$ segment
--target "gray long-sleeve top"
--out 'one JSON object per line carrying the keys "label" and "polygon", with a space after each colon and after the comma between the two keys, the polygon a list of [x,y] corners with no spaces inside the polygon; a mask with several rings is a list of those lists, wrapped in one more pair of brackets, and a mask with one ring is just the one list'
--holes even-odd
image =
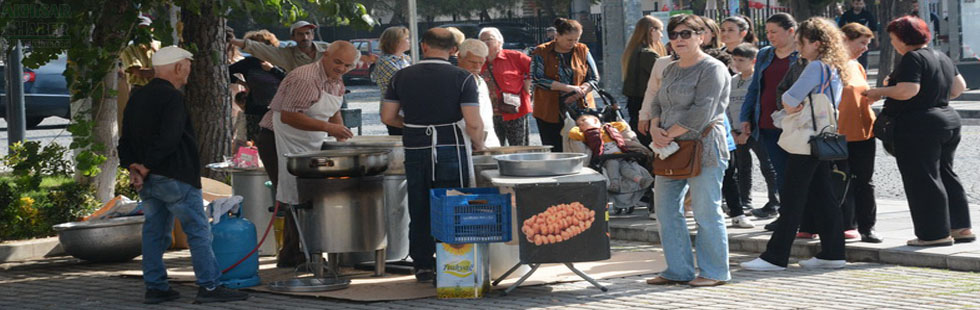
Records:
{"label": "gray long-sleeve top", "polygon": [[714,123],[709,134],[703,140],[702,167],[713,167],[729,159],[725,137],[725,130],[722,122],[729,98],[731,78],[725,65],[712,57],[706,57],[693,66],[685,68],[680,67],[678,62],[671,63],[665,70],[661,86],[651,105],[651,118],[660,118],[659,127],[667,129],[676,124],[690,131],[674,139],[677,140],[691,140],[700,139],[703,132],[709,124]]}

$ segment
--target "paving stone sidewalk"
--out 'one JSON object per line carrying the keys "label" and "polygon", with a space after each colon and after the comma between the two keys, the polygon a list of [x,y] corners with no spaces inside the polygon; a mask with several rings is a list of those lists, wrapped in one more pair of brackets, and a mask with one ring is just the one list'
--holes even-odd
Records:
{"label": "paving stone sidewalk", "polygon": [[[847,257],[849,261],[873,262],[969,271],[980,271],[980,242],[966,243],[945,247],[932,247],[926,248],[905,246],[905,241],[915,238],[911,219],[906,201],[883,199],[877,199],[878,214],[876,230],[885,241],[879,244],[864,243],[857,240],[848,240],[846,245]],[[648,219],[646,210],[639,210],[630,216],[612,216],[610,223],[610,231],[614,239],[659,243],[658,222]],[[757,253],[764,251],[771,234],[763,229],[763,225],[773,220],[762,220],[752,217],[758,227],[750,229],[728,227],[730,250]],[[819,251],[819,240],[796,240],[793,249],[793,255],[799,257],[811,257]],[[764,193],[753,193],[756,209],[766,202]],[[980,205],[970,205],[972,219],[980,218]],[[691,230],[692,237],[696,235],[696,225],[693,219],[688,218],[688,225]]]}
{"label": "paving stone sidewalk", "polygon": [[[736,266],[740,262],[752,259],[752,255],[732,253],[733,281],[727,285],[709,288],[692,288],[685,285],[653,286],[643,283],[648,276],[637,276],[599,281],[610,287],[610,292],[602,293],[584,281],[522,288],[505,297],[495,293],[486,298],[473,300],[451,300],[427,299],[374,303],[354,303],[323,299],[256,293],[247,301],[217,304],[197,305],[190,304],[197,288],[187,285],[174,285],[183,296],[180,300],[152,306],[142,304],[143,285],[141,279],[113,276],[114,272],[138,268],[139,260],[116,264],[91,264],[68,258],[48,259],[28,262],[0,264],[0,309],[454,309],[709,309],[955,309],[980,308],[980,274],[936,269],[906,267],[871,263],[855,263],[842,270],[826,271],[803,270],[793,263],[787,271],[772,273],[741,271]],[[614,242],[614,251],[659,251],[659,247],[644,243]],[[166,259],[169,266],[188,266],[189,260],[188,251],[167,253]]]}

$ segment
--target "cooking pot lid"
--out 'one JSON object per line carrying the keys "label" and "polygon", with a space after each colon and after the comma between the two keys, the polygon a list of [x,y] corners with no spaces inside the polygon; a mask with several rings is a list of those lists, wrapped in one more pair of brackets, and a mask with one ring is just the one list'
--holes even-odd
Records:
{"label": "cooking pot lid", "polygon": [[141,223],[145,221],[145,217],[141,215],[139,216],[130,216],[86,221],[61,223],[53,226],[54,230],[58,231],[78,229],[85,229],[118,226]]}
{"label": "cooking pot lid", "polygon": [[325,150],[288,154],[284,154],[288,158],[308,158],[331,157],[345,157],[350,156],[373,155],[387,154],[391,152],[391,149],[373,148],[357,148],[355,149],[343,149]]}

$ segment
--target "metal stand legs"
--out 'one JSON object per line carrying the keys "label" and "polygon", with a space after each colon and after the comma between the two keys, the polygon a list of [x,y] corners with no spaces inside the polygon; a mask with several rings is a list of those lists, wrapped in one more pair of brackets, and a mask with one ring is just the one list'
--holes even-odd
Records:
{"label": "metal stand legs", "polygon": [[[574,267],[572,263],[564,263],[565,266],[577,275],[602,291],[607,293],[608,288],[600,284],[588,275]],[[531,270],[526,273],[513,284],[504,291],[504,295],[508,294],[517,288],[533,274],[539,268],[541,264],[537,263],[526,264],[531,267]],[[497,285],[509,276],[520,267],[523,263],[517,263],[510,269],[497,279],[493,281],[492,285],[495,286]]]}

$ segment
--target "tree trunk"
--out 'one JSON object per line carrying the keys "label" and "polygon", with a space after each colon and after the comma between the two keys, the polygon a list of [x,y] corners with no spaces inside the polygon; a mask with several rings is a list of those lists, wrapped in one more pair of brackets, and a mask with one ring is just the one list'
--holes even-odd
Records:
{"label": "tree trunk", "polygon": [[878,39],[880,48],[880,54],[877,86],[883,86],[884,78],[890,74],[899,61],[900,57],[891,45],[889,36],[885,30],[888,22],[897,17],[905,15],[913,9],[918,3],[914,0],[883,0],[879,9],[877,18],[880,24],[878,33],[875,35]]}
{"label": "tree trunk", "polygon": [[798,22],[801,22],[815,15],[815,12],[808,1],[789,1],[791,13]]}
{"label": "tree trunk", "polygon": [[225,175],[203,168],[205,164],[223,161],[223,156],[231,154],[232,130],[231,108],[229,94],[229,76],[226,62],[224,28],[227,20],[218,16],[212,1],[203,1],[201,5],[199,14],[186,10],[182,10],[183,30],[182,34],[184,45],[194,53],[194,60],[185,90],[185,103],[191,115],[198,142],[203,176],[223,180]]}
{"label": "tree trunk", "polygon": [[[101,102],[93,102],[92,115],[94,119],[94,125],[92,134],[96,142],[105,146],[105,151],[101,154],[106,156],[106,161],[102,163],[99,167],[102,171],[96,176],[87,181],[94,186],[96,193],[96,199],[104,203],[115,197],[115,179],[119,162],[118,152],[116,147],[118,143],[119,135],[117,123],[117,99],[115,95],[109,95],[100,99]],[[118,80],[118,65],[109,72],[104,79],[105,87],[115,90]]]}

